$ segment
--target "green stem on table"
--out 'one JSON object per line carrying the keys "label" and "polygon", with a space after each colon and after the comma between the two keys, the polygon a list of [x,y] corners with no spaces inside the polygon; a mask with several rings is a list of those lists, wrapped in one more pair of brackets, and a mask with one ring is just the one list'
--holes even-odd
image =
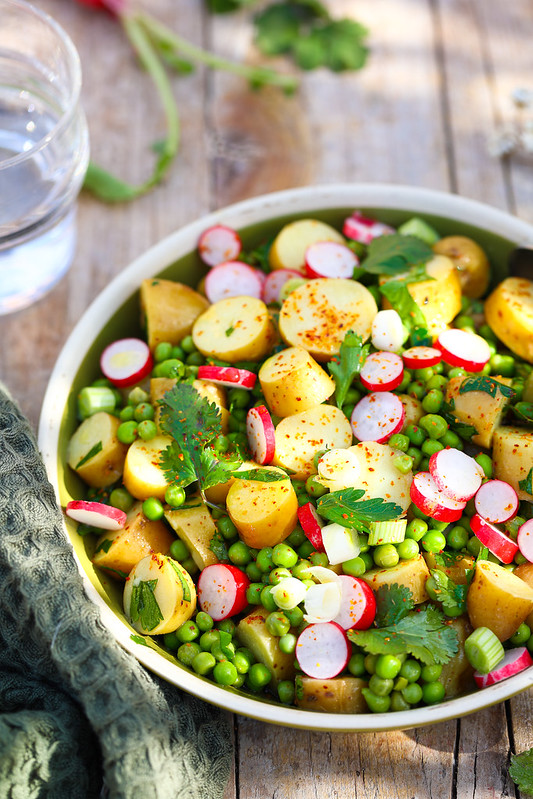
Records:
{"label": "green stem on table", "polygon": [[254,86],[271,85],[278,87],[289,93],[295,91],[298,86],[298,80],[295,76],[284,74],[268,68],[258,67],[253,67],[224,58],[194,45],[176,34],[167,27],[149,15],[141,13],[137,16],[146,29],[153,37],[155,41],[166,46],[198,63],[202,64],[210,68],[222,70],[230,72],[246,79]]}

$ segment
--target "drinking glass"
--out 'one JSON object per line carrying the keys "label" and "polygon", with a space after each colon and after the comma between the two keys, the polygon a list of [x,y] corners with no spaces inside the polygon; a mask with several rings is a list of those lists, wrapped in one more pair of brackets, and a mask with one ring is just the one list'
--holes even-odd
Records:
{"label": "drinking glass", "polygon": [[52,288],[71,266],[76,240],[76,201],[87,167],[89,155],[87,124],[80,103],[81,72],[78,54],[71,40],[62,28],[49,16],[23,0],[0,0],[0,314],[6,314],[28,306]]}

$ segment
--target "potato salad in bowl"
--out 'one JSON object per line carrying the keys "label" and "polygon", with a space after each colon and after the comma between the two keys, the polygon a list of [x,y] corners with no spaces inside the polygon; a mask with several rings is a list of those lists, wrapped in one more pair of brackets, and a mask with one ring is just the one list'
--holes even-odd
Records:
{"label": "potato salad in bowl", "polygon": [[[403,187],[333,186],[288,191],[236,205],[198,221],[161,243],[117,278],[86,313],[55,367],[65,386],[61,397],[52,378],[41,416],[41,445],[64,510],[67,529],[89,592],[118,640],[147,666],[184,689],[231,710],[268,721],[313,729],[374,730],[407,727],[453,718],[507,698],[532,683],[533,649],[533,280],[507,274],[507,261],[515,246],[533,239],[530,226],[470,200]],[[89,347],[79,344],[98,318]]]}

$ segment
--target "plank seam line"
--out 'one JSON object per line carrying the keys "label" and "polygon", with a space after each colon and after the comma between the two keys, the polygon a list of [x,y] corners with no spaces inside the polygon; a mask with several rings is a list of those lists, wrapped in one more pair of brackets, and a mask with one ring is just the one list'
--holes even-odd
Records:
{"label": "plank seam line", "polygon": [[435,47],[435,55],[439,78],[439,98],[445,138],[445,147],[447,154],[447,168],[449,185],[452,192],[457,194],[458,188],[456,157],[452,132],[449,89],[446,60],[439,0],[430,0],[430,6],[432,13]]}

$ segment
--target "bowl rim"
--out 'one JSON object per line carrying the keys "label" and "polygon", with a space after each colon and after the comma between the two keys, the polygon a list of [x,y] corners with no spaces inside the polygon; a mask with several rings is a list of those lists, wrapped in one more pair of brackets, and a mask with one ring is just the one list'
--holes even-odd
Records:
{"label": "bowl rim", "polygon": [[[94,332],[106,325],[125,299],[137,291],[142,279],[156,275],[177,259],[194,250],[201,232],[212,225],[223,224],[240,229],[278,217],[315,211],[349,207],[376,207],[457,219],[519,244],[533,245],[533,226],[507,213],[475,200],[446,192],[397,184],[373,183],[333,183],[295,188],[262,195],[233,204],[205,215],[170,234],[138,257],[112,280],[90,304],[71,332],[63,346],[49,379],[42,406],[38,429],[38,442],[50,482],[59,498],[58,450],[63,414],[72,381],[94,338]],[[533,667],[490,687],[434,705],[396,712],[355,714],[339,714],[315,712],[264,701],[217,685],[167,660],[154,650],[131,639],[132,629],[115,614],[92,584],[73,548],[72,550],[87,594],[100,611],[102,622],[121,646],[152,672],[179,688],[223,709],[257,720],[300,729],[335,732],[379,732],[419,727],[459,718],[503,701],[533,685]],[[72,548],[65,524],[62,531]]]}

